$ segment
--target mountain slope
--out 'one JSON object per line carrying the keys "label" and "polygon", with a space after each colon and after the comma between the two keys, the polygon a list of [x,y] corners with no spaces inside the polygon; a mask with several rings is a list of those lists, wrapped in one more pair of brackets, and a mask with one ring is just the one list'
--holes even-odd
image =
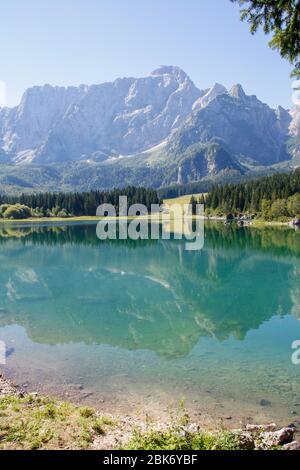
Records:
{"label": "mountain slope", "polygon": [[286,146],[288,138],[288,129],[291,119],[287,111],[281,108],[276,112],[261,102],[254,96],[247,96],[240,85],[235,85],[229,93],[217,94],[206,106],[196,110],[170,140],[169,145],[169,151],[177,153],[198,142],[205,143],[217,138],[224,143],[230,153],[238,158],[244,158],[252,160],[255,164],[270,165],[290,158]]}
{"label": "mountain slope", "polygon": [[254,96],[247,96],[241,85],[236,85],[229,91],[222,85],[217,83],[209,90],[199,90],[183,70],[177,67],[163,65],[145,78],[120,78],[111,83],[76,87],[34,87],[26,91],[18,107],[0,109],[0,191],[75,190],[102,188],[106,189],[127,184],[150,186],[158,188],[176,184],[187,184],[198,181],[246,178],[248,174],[275,172],[296,167],[300,159],[300,107],[296,107],[290,112],[279,106],[277,110],[272,109]]}
{"label": "mountain slope", "polygon": [[74,88],[62,88],[49,86],[35,87],[26,92],[19,106],[11,110],[5,109],[0,114],[0,127],[1,147],[13,163],[29,163],[45,164],[91,158],[104,159],[112,155],[129,154],[142,151],[159,143],[184,121],[191,110],[193,103],[204,93],[198,90],[186,74],[180,68],[164,66],[154,71],[149,77],[137,79],[131,78],[118,79],[112,83]]}

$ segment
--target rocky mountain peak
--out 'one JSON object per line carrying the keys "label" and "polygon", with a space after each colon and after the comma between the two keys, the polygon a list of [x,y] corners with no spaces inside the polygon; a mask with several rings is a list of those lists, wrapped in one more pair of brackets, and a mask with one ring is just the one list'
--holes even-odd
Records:
{"label": "rocky mountain peak", "polygon": [[218,83],[216,83],[213,87],[209,89],[206,93],[195,102],[193,106],[193,110],[201,109],[202,108],[206,106],[218,96],[225,93],[228,93],[226,88],[222,85]]}
{"label": "rocky mountain peak", "polygon": [[157,76],[170,75],[179,80],[182,81],[189,79],[188,75],[179,67],[177,66],[163,65],[153,71],[150,75],[153,76]]}
{"label": "rocky mountain peak", "polygon": [[[146,77],[136,78],[121,78],[102,84],[74,87],[60,87],[48,85],[33,87],[26,91],[19,106],[12,108],[0,109],[0,162],[10,164],[14,168],[22,164],[19,174],[30,172],[34,166],[45,171],[48,166],[60,168],[64,166],[73,168],[72,187],[77,186],[79,173],[93,179],[95,187],[110,187],[126,181],[158,187],[163,184],[172,184],[178,182],[178,174],[182,175],[182,181],[195,181],[227,169],[239,173],[244,170],[243,163],[250,161],[267,166],[289,159],[287,144],[290,135],[300,135],[300,110],[295,108],[291,113],[293,121],[288,111],[281,107],[275,110],[264,104],[255,97],[246,95],[241,85],[237,84],[229,91],[221,84],[217,83],[210,89],[202,91],[197,88],[189,77],[181,68],[163,64]],[[29,165],[28,169],[23,168],[25,164]]]}
{"label": "rocky mountain peak", "polygon": [[300,136],[300,105],[298,105],[293,107],[290,113],[292,120],[289,127],[291,135],[294,136]]}
{"label": "rocky mountain peak", "polygon": [[231,89],[229,93],[232,97],[239,99],[241,99],[241,100],[246,98],[246,95],[242,86],[243,85],[237,84],[236,83]]}
{"label": "rocky mountain peak", "polygon": [[290,124],[291,124],[292,117],[289,111],[284,108],[280,106],[277,107],[276,113],[280,129],[285,133],[288,134]]}

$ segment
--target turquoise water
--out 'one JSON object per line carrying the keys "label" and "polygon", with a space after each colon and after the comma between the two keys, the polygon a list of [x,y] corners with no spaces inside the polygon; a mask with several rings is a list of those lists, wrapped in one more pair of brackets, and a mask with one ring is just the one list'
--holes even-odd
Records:
{"label": "turquoise water", "polygon": [[[7,345],[7,363],[2,368],[6,374],[28,389],[70,398],[119,413],[146,412],[157,414],[166,413],[170,403],[176,404],[183,398],[188,409],[200,419],[232,417],[233,422],[245,419],[290,423],[300,411],[300,367],[292,364],[292,342],[300,338],[300,232],[284,229],[258,229],[226,227],[222,225],[207,225],[205,232],[205,246],[201,252],[187,252],[183,241],[174,240],[154,241],[118,241],[104,242],[97,239],[95,224],[67,225],[59,226],[0,227],[0,339]],[[261,406],[261,400],[268,400],[269,406]]]}

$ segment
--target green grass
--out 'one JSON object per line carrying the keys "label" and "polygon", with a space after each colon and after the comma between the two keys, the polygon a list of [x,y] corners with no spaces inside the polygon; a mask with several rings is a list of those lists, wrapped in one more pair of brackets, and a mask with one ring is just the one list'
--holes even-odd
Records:
{"label": "green grass", "polygon": [[88,449],[96,436],[105,434],[109,426],[113,426],[114,422],[109,417],[103,416],[97,416],[97,413],[92,408],[84,407],[79,407],[66,402],[61,402],[48,398],[34,397],[29,395],[23,398],[15,396],[7,396],[0,398],[0,450],[22,449],[26,450],[41,449],[63,449],[67,448],[78,449]]}
{"label": "green grass", "polygon": [[105,415],[100,415],[93,408],[76,406],[68,402],[61,402],[50,398],[28,395],[22,398],[16,395],[0,397],[0,450],[17,450],[90,449],[95,441],[99,443],[99,437],[114,432],[114,428],[118,432],[124,430],[124,437],[131,431],[131,438],[121,446],[121,450],[198,450],[202,451],[211,450],[252,450],[261,437],[258,433],[254,439],[247,439],[238,431],[229,431],[224,429],[214,432],[208,432],[200,430],[193,424],[183,407],[170,415],[171,419],[169,423],[158,427],[156,422],[146,421],[146,431],[138,427],[131,429],[127,427],[123,428],[123,423]]}
{"label": "green grass", "polygon": [[177,197],[177,198],[166,199],[163,201],[164,205],[168,206],[174,204],[184,205],[185,204],[189,204],[191,200],[192,196],[194,196],[197,200],[204,194],[205,196],[205,193],[196,193],[194,194],[186,195]]}
{"label": "green grass", "polygon": [[65,218],[57,217],[33,217],[25,219],[8,219],[0,218],[0,224],[7,224],[26,223],[30,224],[34,223],[53,222],[61,222],[88,221],[97,221],[102,219],[101,217],[93,216],[82,216],[78,217],[63,217]]}
{"label": "green grass", "polygon": [[191,425],[190,417],[184,407],[183,400],[176,411],[171,411],[170,415],[171,419],[170,424],[164,428],[159,430],[155,429],[151,423],[148,423],[148,430],[143,432],[139,428],[133,431],[132,437],[126,445],[121,448],[124,450],[197,450],[241,450],[246,447],[240,441],[238,433],[232,431],[222,430],[215,433],[206,432],[195,429]]}
{"label": "green grass", "polygon": [[131,439],[123,448],[125,450],[242,450],[243,446],[239,441],[237,434],[229,431],[221,431],[215,434],[204,432],[198,432],[192,433],[176,427],[171,427],[163,431],[151,430],[145,433],[138,430],[135,430]]}

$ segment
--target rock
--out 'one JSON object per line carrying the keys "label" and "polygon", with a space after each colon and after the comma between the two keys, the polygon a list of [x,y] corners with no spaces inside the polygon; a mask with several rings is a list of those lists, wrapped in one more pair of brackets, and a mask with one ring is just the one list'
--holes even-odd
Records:
{"label": "rock", "polygon": [[260,439],[260,443],[259,448],[263,449],[280,446],[287,443],[292,442],[294,437],[295,429],[294,427],[286,427],[274,432],[265,432],[261,434]]}
{"label": "rock", "polygon": [[[89,398],[89,397],[93,396],[93,392],[86,392],[88,393],[84,393],[81,397],[83,399]],[[103,400],[104,401],[99,400],[99,402],[103,403],[105,401]]]}
{"label": "rock", "polygon": [[262,399],[260,402],[260,406],[264,407],[271,406],[271,402],[265,399]]}
{"label": "rock", "polygon": [[296,219],[294,220],[293,221],[293,225],[295,226],[299,226],[300,224],[300,219]]}
{"label": "rock", "polygon": [[283,450],[289,450],[287,451],[296,450],[300,450],[300,443],[296,441],[293,441],[289,443],[284,445],[283,448]]}
{"label": "rock", "polygon": [[252,432],[272,431],[275,431],[277,427],[275,423],[271,423],[267,425],[246,424],[246,430]]}
{"label": "rock", "polygon": [[227,222],[231,222],[231,221],[235,220],[235,216],[231,213],[230,213],[226,215],[226,220]]}
{"label": "rock", "polygon": [[255,448],[255,441],[253,435],[250,433],[252,432],[242,432],[239,436],[239,442],[241,447],[246,450],[254,450]]}
{"label": "rock", "polygon": [[85,387],[81,384],[80,383],[78,384],[74,383],[76,384],[71,383],[73,384],[69,384],[69,386],[71,389],[78,390],[83,390],[84,388]]}

